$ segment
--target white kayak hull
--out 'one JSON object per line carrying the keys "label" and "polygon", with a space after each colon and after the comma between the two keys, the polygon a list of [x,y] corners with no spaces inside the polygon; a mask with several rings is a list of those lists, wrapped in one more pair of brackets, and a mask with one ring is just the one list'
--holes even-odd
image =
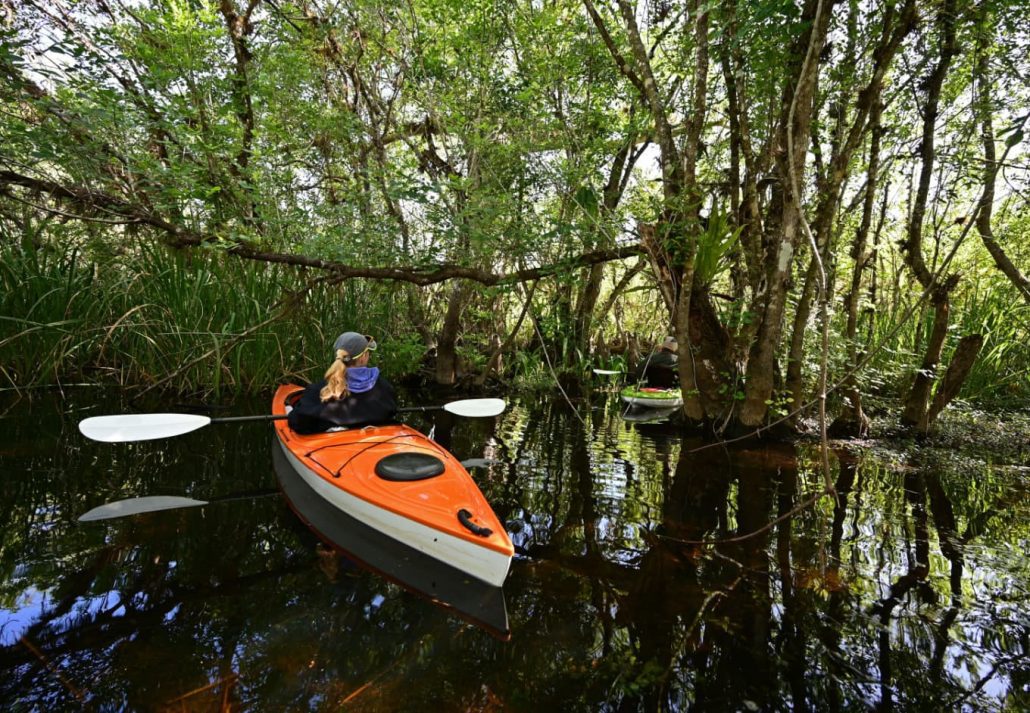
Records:
{"label": "white kayak hull", "polygon": [[646,423],[665,421],[678,411],[678,407],[658,409],[628,406],[620,415],[623,420],[627,422]]}
{"label": "white kayak hull", "polygon": [[682,397],[669,398],[651,398],[622,395],[621,397],[624,402],[632,406],[653,409],[667,410],[682,407],[683,401]]}
{"label": "white kayak hull", "polygon": [[330,484],[300,461],[281,441],[277,439],[288,462],[310,488],[334,507],[374,529],[429,556],[493,586],[501,587],[507,575],[511,558],[495,551],[445,533],[376,505]]}

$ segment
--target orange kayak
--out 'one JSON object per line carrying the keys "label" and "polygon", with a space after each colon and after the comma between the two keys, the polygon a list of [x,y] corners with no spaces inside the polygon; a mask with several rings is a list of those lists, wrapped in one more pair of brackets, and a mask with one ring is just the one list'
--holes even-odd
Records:
{"label": "orange kayak", "polygon": [[[386,535],[489,584],[500,587],[506,577],[514,548],[503,526],[465,468],[448,451],[408,425],[369,426],[311,435],[294,434],[285,420],[274,421],[277,440],[290,466],[318,495],[339,510]],[[298,397],[303,388],[293,385],[280,386],[273,399],[272,414],[285,416],[290,399]]]}

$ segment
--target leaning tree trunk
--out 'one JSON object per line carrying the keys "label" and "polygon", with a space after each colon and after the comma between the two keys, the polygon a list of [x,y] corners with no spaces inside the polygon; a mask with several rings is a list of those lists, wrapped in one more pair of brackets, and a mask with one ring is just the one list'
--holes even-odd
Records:
{"label": "leaning tree trunk", "polygon": [[920,367],[916,374],[904,404],[901,422],[921,434],[926,434],[933,420],[929,418],[930,401],[938,367],[947,335],[950,309],[950,294],[957,284],[960,276],[954,274],[942,281],[930,271],[924,260],[922,249],[923,224],[935,161],[935,127],[943,85],[953,59],[958,53],[956,34],[956,0],[945,0],[938,16],[940,32],[940,54],[937,63],[925,82],[926,100],[923,116],[920,175],[916,195],[913,202],[904,251],[905,260],[924,290],[929,290],[934,311],[933,324]]}
{"label": "leaning tree trunk", "polygon": [[1011,260],[995,238],[991,227],[996,178],[998,171],[992,115],[993,111],[987,47],[991,38],[982,36],[988,31],[987,26],[989,19],[988,9],[982,8],[983,15],[980,19],[981,26],[977,42],[977,57],[974,66],[974,77],[977,87],[976,109],[979,117],[984,158],[983,183],[983,196],[976,223],[977,230],[985,247],[991,256],[996,266],[1013,284],[1025,302],[1030,303],[1030,281]]}
{"label": "leaning tree trunk", "polygon": [[949,293],[959,281],[956,274],[946,283],[936,288],[932,293],[931,302],[934,309],[933,325],[927,343],[923,359],[914,381],[902,415],[902,423],[915,427],[918,432],[926,433],[926,414],[935,378],[935,372],[942,356],[948,328],[950,309]]}
{"label": "leaning tree trunk", "polygon": [[935,420],[940,413],[959,393],[979,353],[984,341],[982,335],[974,334],[962,338],[956,348],[948,368],[926,414],[917,426],[921,433],[928,433],[931,429]]}

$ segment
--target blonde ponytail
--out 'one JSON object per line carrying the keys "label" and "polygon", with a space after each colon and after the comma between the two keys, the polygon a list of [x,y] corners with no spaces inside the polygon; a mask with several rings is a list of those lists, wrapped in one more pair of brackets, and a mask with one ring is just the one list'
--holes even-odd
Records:
{"label": "blonde ponytail", "polygon": [[325,402],[331,399],[338,399],[345,398],[348,393],[346,378],[346,373],[347,367],[345,361],[349,355],[346,350],[340,349],[336,351],[336,359],[327,370],[324,375],[327,381],[326,386],[321,389],[320,394],[321,401]]}

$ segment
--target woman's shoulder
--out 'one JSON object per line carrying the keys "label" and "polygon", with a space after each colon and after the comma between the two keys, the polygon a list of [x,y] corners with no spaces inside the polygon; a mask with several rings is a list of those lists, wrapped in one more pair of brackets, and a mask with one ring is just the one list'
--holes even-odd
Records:
{"label": "woman's shoulder", "polygon": [[305,386],[301,396],[302,399],[309,399],[313,397],[320,399],[320,391],[326,386],[327,382],[324,378],[321,380],[309,383]]}

